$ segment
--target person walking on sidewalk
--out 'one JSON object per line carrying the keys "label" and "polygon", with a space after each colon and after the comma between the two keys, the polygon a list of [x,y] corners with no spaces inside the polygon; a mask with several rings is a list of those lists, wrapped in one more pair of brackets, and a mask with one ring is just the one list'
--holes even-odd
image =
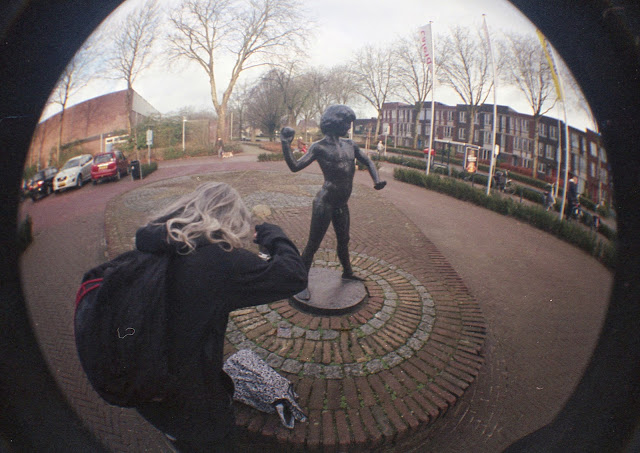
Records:
{"label": "person walking on sidewalk", "polygon": [[223,141],[221,137],[220,136],[217,140],[216,146],[217,148],[218,157],[221,158],[223,157],[224,148],[223,145]]}
{"label": "person walking on sidewalk", "polygon": [[[140,414],[168,436],[180,452],[209,452],[230,451],[233,444],[234,415],[231,404],[234,388],[233,382],[223,370],[223,346],[229,313],[234,310],[289,298],[307,286],[307,272],[296,247],[279,226],[266,223],[251,227],[251,214],[235,189],[225,183],[211,182],[201,186],[166,209],[160,217],[136,232],[136,247],[143,252],[171,254],[167,283],[169,363],[170,372],[175,378],[174,392],[166,400],[144,403],[136,408]],[[246,248],[252,239],[268,252],[271,259],[265,260]]]}
{"label": "person walking on sidewalk", "polygon": [[377,145],[377,151],[379,160],[380,159],[384,150],[384,146],[382,142],[383,141],[379,141]]}
{"label": "person walking on sidewalk", "polygon": [[578,182],[577,178],[574,173],[569,173],[569,177],[567,193],[567,210],[568,208],[567,217],[570,219],[577,219],[578,215],[579,203],[577,183]]}

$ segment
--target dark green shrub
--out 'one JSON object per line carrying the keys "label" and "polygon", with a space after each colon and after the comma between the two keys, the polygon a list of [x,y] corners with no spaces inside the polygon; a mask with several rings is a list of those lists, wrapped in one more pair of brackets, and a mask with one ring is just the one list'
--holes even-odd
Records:
{"label": "dark green shrub", "polygon": [[177,149],[172,146],[164,150],[163,154],[163,158],[166,160],[176,159],[183,158],[185,155],[182,151],[181,149]]}
{"label": "dark green shrub", "polygon": [[142,164],[141,167],[141,174],[143,178],[146,177],[152,173],[157,170],[158,166],[157,162],[153,162],[149,164]]}
{"label": "dark green shrub", "polygon": [[[269,152],[267,153],[263,153],[258,155],[258,162],[281,161],[285,160],[284,159],[284,155],[281,153],[273,153]],[[293,154],[296,159],[299,159],[303,154],[298,152],[294,152]]]}
{"label": "dark green shrub", "polygon": [[585,229],[575,222],[566,220],[560,221],[555,213],[546,211],[541,207],[519,203],[508,197],[502,197],[496,194],[487,195],[480,189],[472,187],[468,184],[449,178],[443,178],[439,175],[429,175],[409,169],[395,168],[394,173],[394,179],[449,195],[461,200],[470,202],[502,214],[511,216],[527,223],[539,229],[554,235],[589,253],[612,269],[615,263],[615,246],[608,242],[604,243],[598,239],[595,233]]}

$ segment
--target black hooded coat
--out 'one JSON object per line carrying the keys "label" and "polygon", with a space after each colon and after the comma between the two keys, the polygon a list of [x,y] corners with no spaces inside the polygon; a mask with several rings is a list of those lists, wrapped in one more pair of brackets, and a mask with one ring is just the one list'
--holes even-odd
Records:
{"label": "black hooded coat", "polygon": [[159,429],[177,439],[176,445],[187,451],[211,451],[232,431],[234,420],[231,404],[234,384],[222,369],[224,338],[230,311],[263,304],[290,297],[307,287],[307,273],[296,247],[278,226],[265,223],[256,227],[256,242],[267,250],[271,256],[268,261],[245,249],[224,250],[220,244],[212,244],[205,240],[196,241],[196,251],[181,255],[179,245],[167,241],[166,227],[151,224],[138,230],[136,237],[136,246],[140,251],[172,254],[167,280],[168,291],[167,300],[169,367],[177,382],[175,395],[162,402],[148,403],[136,409]]}

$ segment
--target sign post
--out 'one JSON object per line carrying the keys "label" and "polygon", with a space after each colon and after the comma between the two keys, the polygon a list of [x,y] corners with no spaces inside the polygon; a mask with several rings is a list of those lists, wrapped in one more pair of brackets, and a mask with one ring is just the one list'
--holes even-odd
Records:
{"label": "sign post", "polygon": [[153,130],[149,128],[146,132],[146,141],[148,148],[148,163],[150,166],[151,162],[151,157],[150,148],[153,144]]}
{"label": "sign post", "polygon": [[478,152],[478,148],[474,146],[467,146],[466,148],[464,164],[464,170],[471,175],[472,187],[474,182],[474,177],[477,171],[477,162],[478,158],[477,154]]}

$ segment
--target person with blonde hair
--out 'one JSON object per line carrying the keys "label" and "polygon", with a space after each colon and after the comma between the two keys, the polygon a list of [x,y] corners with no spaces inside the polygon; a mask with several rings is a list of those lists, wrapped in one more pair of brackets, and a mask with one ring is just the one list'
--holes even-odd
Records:
{"label": "person with blonde hair", "polygon": [[[237,191],[226,183],[210,182],[202,185],[170,206],[156,219],[137,231],[136,246],[141,251],[155,253],[171,253],[171,259],[167,278],[169,365],[171,374],[175,377],[175,393],[163,401],[147,403],[137,407],[138,412],[168,436],[180,451],[226,451],[233,440],[231,436],[234,426],[232,406],[233,382],[222,369],[224,337],[230,311],[271,302],[290,297],[307,286],[307,273],[297,248],[278,226],[265,222],[252,228],[252,217]],[[246,248],[252,240],[271,255],[266,261]]]}

